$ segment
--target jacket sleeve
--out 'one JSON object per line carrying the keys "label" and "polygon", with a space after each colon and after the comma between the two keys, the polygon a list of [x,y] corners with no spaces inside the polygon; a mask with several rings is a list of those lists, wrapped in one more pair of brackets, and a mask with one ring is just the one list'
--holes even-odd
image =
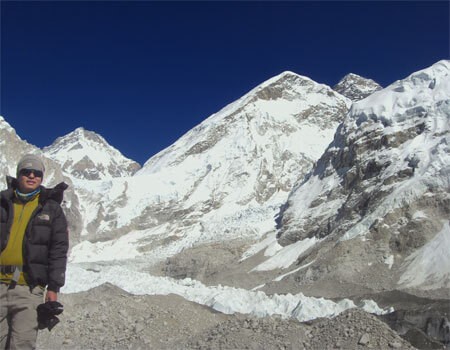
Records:
{"label": "jacket sleeve", "polygon": [[66,218],[61,207],[58,204],[55,217],[52,224],[52,232],[50,245],[48,255],[48,290],[59,292],[60,287],[64,286],[67,261],[67,255],[69,244],[68,231],[68,227]]}

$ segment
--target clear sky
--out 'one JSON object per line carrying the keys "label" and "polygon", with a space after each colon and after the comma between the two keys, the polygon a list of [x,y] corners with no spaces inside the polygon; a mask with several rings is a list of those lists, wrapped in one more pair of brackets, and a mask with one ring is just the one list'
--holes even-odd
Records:
{"label": "clear sky", "polygon": [[31,2],[1,1],[1,114],[16,130],[20,137],[39,147],[48,146],[57,138],[81,126],[98,133],[126,156],[141,163],[171,144],[191,128],[267,79],[287,69],[333,87],[345,74],[352,72],[373,79],[384,86],[449,57],[449,2],[416,1],[288,2],[227,2],[75,1]]}

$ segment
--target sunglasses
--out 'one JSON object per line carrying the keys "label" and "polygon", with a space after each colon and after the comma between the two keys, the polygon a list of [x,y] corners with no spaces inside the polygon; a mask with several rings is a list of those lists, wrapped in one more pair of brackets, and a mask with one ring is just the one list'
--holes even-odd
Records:
{"label": "sunglasses", "polygon": [[19,173],[20,175],[28,177],[33,173],[35,177],[42,178],[43,176],[43,172],[39,170],[31,169],[21,169]]}

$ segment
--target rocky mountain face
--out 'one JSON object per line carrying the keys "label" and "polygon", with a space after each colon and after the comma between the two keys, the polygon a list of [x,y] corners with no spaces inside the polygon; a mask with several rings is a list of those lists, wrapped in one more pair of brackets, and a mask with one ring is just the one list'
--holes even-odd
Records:
{"label": "rocky mountain face", "polygon": [[106,142],[104,138],[93,132],[80,127],[67,135],[57,138],[53,144],[43,149],[45,155],[59,163],[65,173],[72,177],[77,179],[98,180],[132,175],[140,168],[139,164],[125,157],[117,150]]}
{"label": "rocky mountain face", "polygon": [[381,90],[382,88],[380,85],[371,79],[368,79],[352,73],[349,73],[340,80],[333,88],[334,90],[350,99],[355,102],[361,100],[375,92]]}
{"label": "rocky mountain face", "polygon": [[332,142],[309,175],[294,188],[279,220],[278,242],[283,245],[315,238],[317,243],[306,253],[298,256],[298,263],[308,267],[288,277],[303,286],[333,281],[337,284],[352,284],[355,291],[376,292],[401,288],[419,294],[434,292],[443,297],[448,297],[450,288],[450,259],[448,253],[450,238],[449,216],[450,210],[449,194],[450,190],[450,61],[440,61],[431,67],[416,73],[354,104],[343,123],[338,129]]}

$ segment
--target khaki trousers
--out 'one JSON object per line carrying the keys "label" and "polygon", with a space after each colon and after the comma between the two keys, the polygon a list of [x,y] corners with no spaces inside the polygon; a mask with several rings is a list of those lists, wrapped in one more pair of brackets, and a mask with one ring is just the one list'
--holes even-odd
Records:
{"label": "khaki trousers", "polygon": [[9,288],[9,285],[0,282],[0,350],[27,349],[35,349],[36,345],[38,326],[36,307],[43,302],[44,290],[39,286],[30,291],[28,286],[17,285],[13,288]]}

